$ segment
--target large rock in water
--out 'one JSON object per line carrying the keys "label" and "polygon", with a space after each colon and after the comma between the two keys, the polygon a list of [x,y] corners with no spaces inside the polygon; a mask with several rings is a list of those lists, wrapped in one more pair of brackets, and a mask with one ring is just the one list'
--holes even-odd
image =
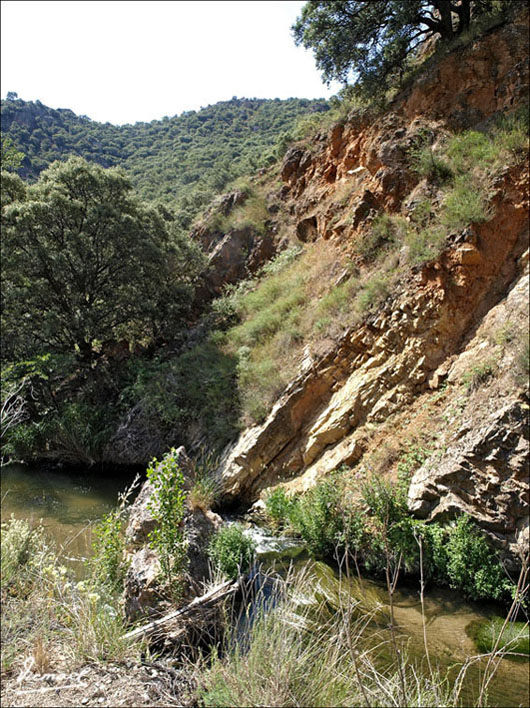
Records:
{"label": "large rock in water", "polygon": [[[157,526],[149,505],[154,490],[151,482],[145,481],[137,498],[131,508],[129,520],[125,533],[130,562],[124,584],[124,611],[128,620],[133,620],[139,616],[157,613],[167,605],[167,594],[160,572],[160,561],[157,552],[149,547],[149,533]],[[187,600],[202,590],[201,584],[209,578],[209,565],[207,551],[209,540],[213,532],[218,529],[222,522],[221,518],[210,510],[194,509],[188,508],[182,523],[182,529],[187,542],[188,567],[183,582],[183,599]],[[177,449],[178,460],[185,476],[185,488],[190,486],[191,463],[183,446]]]}
{"label": "large rock in water", "polygon": [[529,493],[528,478],[529,456],[528,404],[522,395],[519,399],[511,401],[480,424],[462,426],[456,437],[456,442],[448,448],[442,459],[427,463],[414,474],[409,490],[409,507],[417,515],[432,521],[453,518],[462,513],[471,514],[475,520],[514,563],[515,568],[520,562],[521,554],[528,550],[528,525]]}

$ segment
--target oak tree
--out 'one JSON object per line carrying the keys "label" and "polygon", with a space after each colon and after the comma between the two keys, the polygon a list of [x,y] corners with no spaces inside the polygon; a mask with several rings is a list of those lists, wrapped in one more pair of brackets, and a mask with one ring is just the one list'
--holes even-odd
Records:
{"label": "oak tree", "polygon": [[[392,76],[404,69],[407,58],[431,37],[438,37],[447,42],[467,31],[474,20],[485,13],[502,8],[497,0],[309,0],[302,9],[301,15],[292,27],[296,43],[313,50],[317,66],[322,72],[323,80],[329,84],[334,79],[344,84],[353,83],[360,92],[371,97],[384,93]],[[512,0],[504,6],[516,5],[520,0]]]}
{"label": "oak tree", "polygon": [[14,176],[8,175],[3,182],[9,190],[3,206],[2,279],[2,314],[4,331],[15,355],[28,357],[28,349],[75,353],[80,360],[91,362],[99,342],[120,338],[128,340],[171,338],[183,324],[183,318],[192,296],[194,282],[202,266],[203,258],[197,247],[176,231],[162,211],[144,204],[134,195],[128,178],[119,170],[102,168],[77,157],[64,162],[56,162],[40,175],[39,182],[24,189],[11,184]]}

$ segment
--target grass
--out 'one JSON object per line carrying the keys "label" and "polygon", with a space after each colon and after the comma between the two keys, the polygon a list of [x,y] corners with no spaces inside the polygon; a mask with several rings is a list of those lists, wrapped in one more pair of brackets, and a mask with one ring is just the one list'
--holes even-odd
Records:
{"label": "grass", "polygon": [[488,359],[480,364],[474,366],[463,374],[462,379],[468,393],[475,391],[489,381],[496,373],[498,369],[497,362],[492,359]]}
{"label": "grass", "polygon": [[466,628],[466,632],[474,641],[478,650],[482,653],[487,653],[492,651],[502,630],[502,635],[498,650],[507,653],[510,659],[509,653],[530,654],[530,642],[528,622],[517,621],[508,623],[504,629],[503,628],[505,621],[503,617],[496,617],[488,620],[478,620],[472,623]]}
{"label": "grass", "polygon": [[[488,219],[491,180],[501,167],[519,160],[528,144],[526,133],[528,122],[524,110],[492,121],[480,131],[472,130],[453,135],[423,135],[418,146],[410,153],[415,170],[438,185],[437,195],[417,201],[407,219],[397,214],[379,214],[352,247],[353,253],[342,246],[321,239],[304,245],[296,243],[265,265],[259,275],[228,289],[223,297],[216,299],[212,309],[214,332],[207,345],[215,349],[218,363],[227,362],[227,376],[215,377],[223,386],[211,382],[205,387],[200,383],[203,375],[179,373],[179,379],[198,380],[198,384],[187,386],[193,401],[196,393],[213,400],[204,405],[197,400],[195,419],[209,420],[208,430],[216,432],[220,421],[228,420],[217,437],[225,441],[239,427],[262,423],[286,384],[298,373],[302,359],[309,353],[318,350],[323,342],[338,337],[347,328],[353,326],[381,305],[392,292],[399,275],[398,266],[421,266],[438,258],[446,246],[448,234]],[[232,224],[263,223],[267,216],[263,198],[254,190],[243,204],[226,217]],[[351,184],[343,183],[326,200],[337,205],[337,219],[345,209],[351,196]],[[308,124],[322,126],[332,119],[331,112],[310,117]],[[192,407],[187,403],[175,411],[177,419],[185,419]],[[223,399],[228,400],[226,385],[230,389],[232,418],[223,411]],[[173,401],[164,410],[176,408]],[[217,411],[209,419],[206,411]]]}
{"label": "grass", "polygon": [[242,412],[241,423],[247,425],[263,421],[275,399],[290,379],[296,375],[305,347],[313,345],[326,338],[335,336],[376,307],[385,299],[391,290],[396,262],[395,255],[382,247],[371,269],[361,276],[341,249],[322,241],[311,244],[297,245],[282,253],[265,267],[259,277],[228,291],[215,308],[217,313],[221,313],[219,321],[229,323],[225,330],[216,335],[218,344],[227,356],[236,357],[238,387]]}
{"label": "grass", "polygon": [[90,577],[85,581],[76,582],[66,568],[60,563],[57,552],[41,526],[32,527],[28,521],[11,519],[2,524],[1,554],[2,566],[2,620],[1,625],[2,673],[13,672],[28,664],[41,672],[62,661],[69,669],[87,662],[98,661],[121,661],[139,651],[122,640],[125,628],[119,605],[119,598],[112,588]]}
{"label": "grass", "polygon": [[435,226],[428,226],[418,229],[411,229],[407,234],[405,241],[408,249],[407,260],[413,265],[421,265],[438,257],[445,246],[446,240],[446,233],[442,228]]}
{"label": "grass", "polygon": [[525,329],[518,337],[516,345],[514,375],[516,382],[520,385],[526,385],[527,387],[530,377],[530,344],[527,331]]}
{"label": "grass", "polygon": [[358,706],[437,706],[460,705],[461,676],[456,680],[409,659],[402,645],[399,654],[394,653],[389,632],[377,624],[382,621],[381,606],[377,604],[371,609],[347,591],[349,579],[343,578],[338,584],[345,589],[337,595],[338,606],[331,609],[325,587],[315,586],[315,577],[306,568],[285,583],[275,587],[273,599],[269,596],[268,603],[255,601],[253,615],[246,618],[246,625],[250,625],[247,642],[238,641],[236,633],[228,638],[221,655],[214,655],[209,666],[203,666],[199,682],[199,700],[206,706]]}
{"label": "grass", "polygon": [[380,258],[383,250],[391,250],[399,246],[400,241],[402,241],[407,230],[407,225],[404,219],[398,216],[394,216],[384,213],[375,218],[369,231],[363,237],[357,249],[365,262],[373,262]]}
{"label": "grass", "polygon": [[444,225],[453,230],[461,230],[471,223],[480,223],[488,220],[491,214],[488,208],[488,195],[484,186],[478,185],[466,175],[455,177],[453,186],[447,193],[444,199],[442,211],[442,221]]}
{"label": "grass", "polygon": [[190,489],[188,493],[188,501],[192,509],[199,509],[206,511],[213,508],[218,501],[222,488],[221,481],[217,473],[217,469],[219,465],[219,458],[212,453],[204,449],[194,462]]}

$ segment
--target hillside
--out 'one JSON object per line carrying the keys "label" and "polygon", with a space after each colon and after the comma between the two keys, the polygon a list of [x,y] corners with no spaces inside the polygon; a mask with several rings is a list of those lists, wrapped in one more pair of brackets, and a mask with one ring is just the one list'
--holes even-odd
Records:
{"label": "hillside", "polygon": [[[226,455],[221,467],[227,499],[255,500],[279,483],[292,492],[307,490],[336,469],[350,469],[356,477],[374,473],[396,479],[404,464],[412,478],[408,501],[417,514],[431,520],[449,518],[462,511],[470,513],[500,546],[517,558],[528,538],[528,17],[524,14],[514,23],[495,29],[432,65],[381,114],[355,112],[307,142],[294,145],[287,153],[281,171],[283,186],[276,194],[276,214],[289,215],[289,228],[301,243],[292,263],[277,264],[282,280],[264,279],[238,302],[241,324],[228,331],[226,347],[240,357],[242,351],[253,376],[244,380],[247,415],[258,424],[247,428]],[[268,388],[260,380],[259,371],[269,371]]]}
{"label": "hillside", "polygon": [[329,110],[326,101],[302,99],[274,100],[237,98],[159,121],[119,126],[93,121],[86,116],[78,116],[68,109],[51,109],[39,101],[33,102],[10,98],[1,102],[1,129],[25,156],[18,174],[32,181],[53,161],[76,155],[104,166],[121,166],[127,171],[140,195],[147,200],[157,199],[177,207],[182,211],[183,225],[187,226],[196,212],[229,182],[276,159],[276,145],[281,134],[292,130],[297,119],[305,114]]}

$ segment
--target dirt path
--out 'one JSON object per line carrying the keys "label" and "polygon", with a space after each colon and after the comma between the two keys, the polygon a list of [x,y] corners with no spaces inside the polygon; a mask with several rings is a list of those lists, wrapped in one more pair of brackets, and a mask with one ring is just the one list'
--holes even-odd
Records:
{"label": "dirt path", "polygon": [[98,665],[88,665],[72,673],[55,673],[37,674],[26,668],[17,676],[2,679],[1,700],[2,708],[15,707],[36,707],[51,708],[67,706],[101,706],[105,707],[130,706],[138,707],[155,706],[177,706],[190,707],[196,705],[194,697],[194,685],[189,673],[182,669],[178,671],[165,662],[154,662],[138,663],[128,662],[124,664]]}

